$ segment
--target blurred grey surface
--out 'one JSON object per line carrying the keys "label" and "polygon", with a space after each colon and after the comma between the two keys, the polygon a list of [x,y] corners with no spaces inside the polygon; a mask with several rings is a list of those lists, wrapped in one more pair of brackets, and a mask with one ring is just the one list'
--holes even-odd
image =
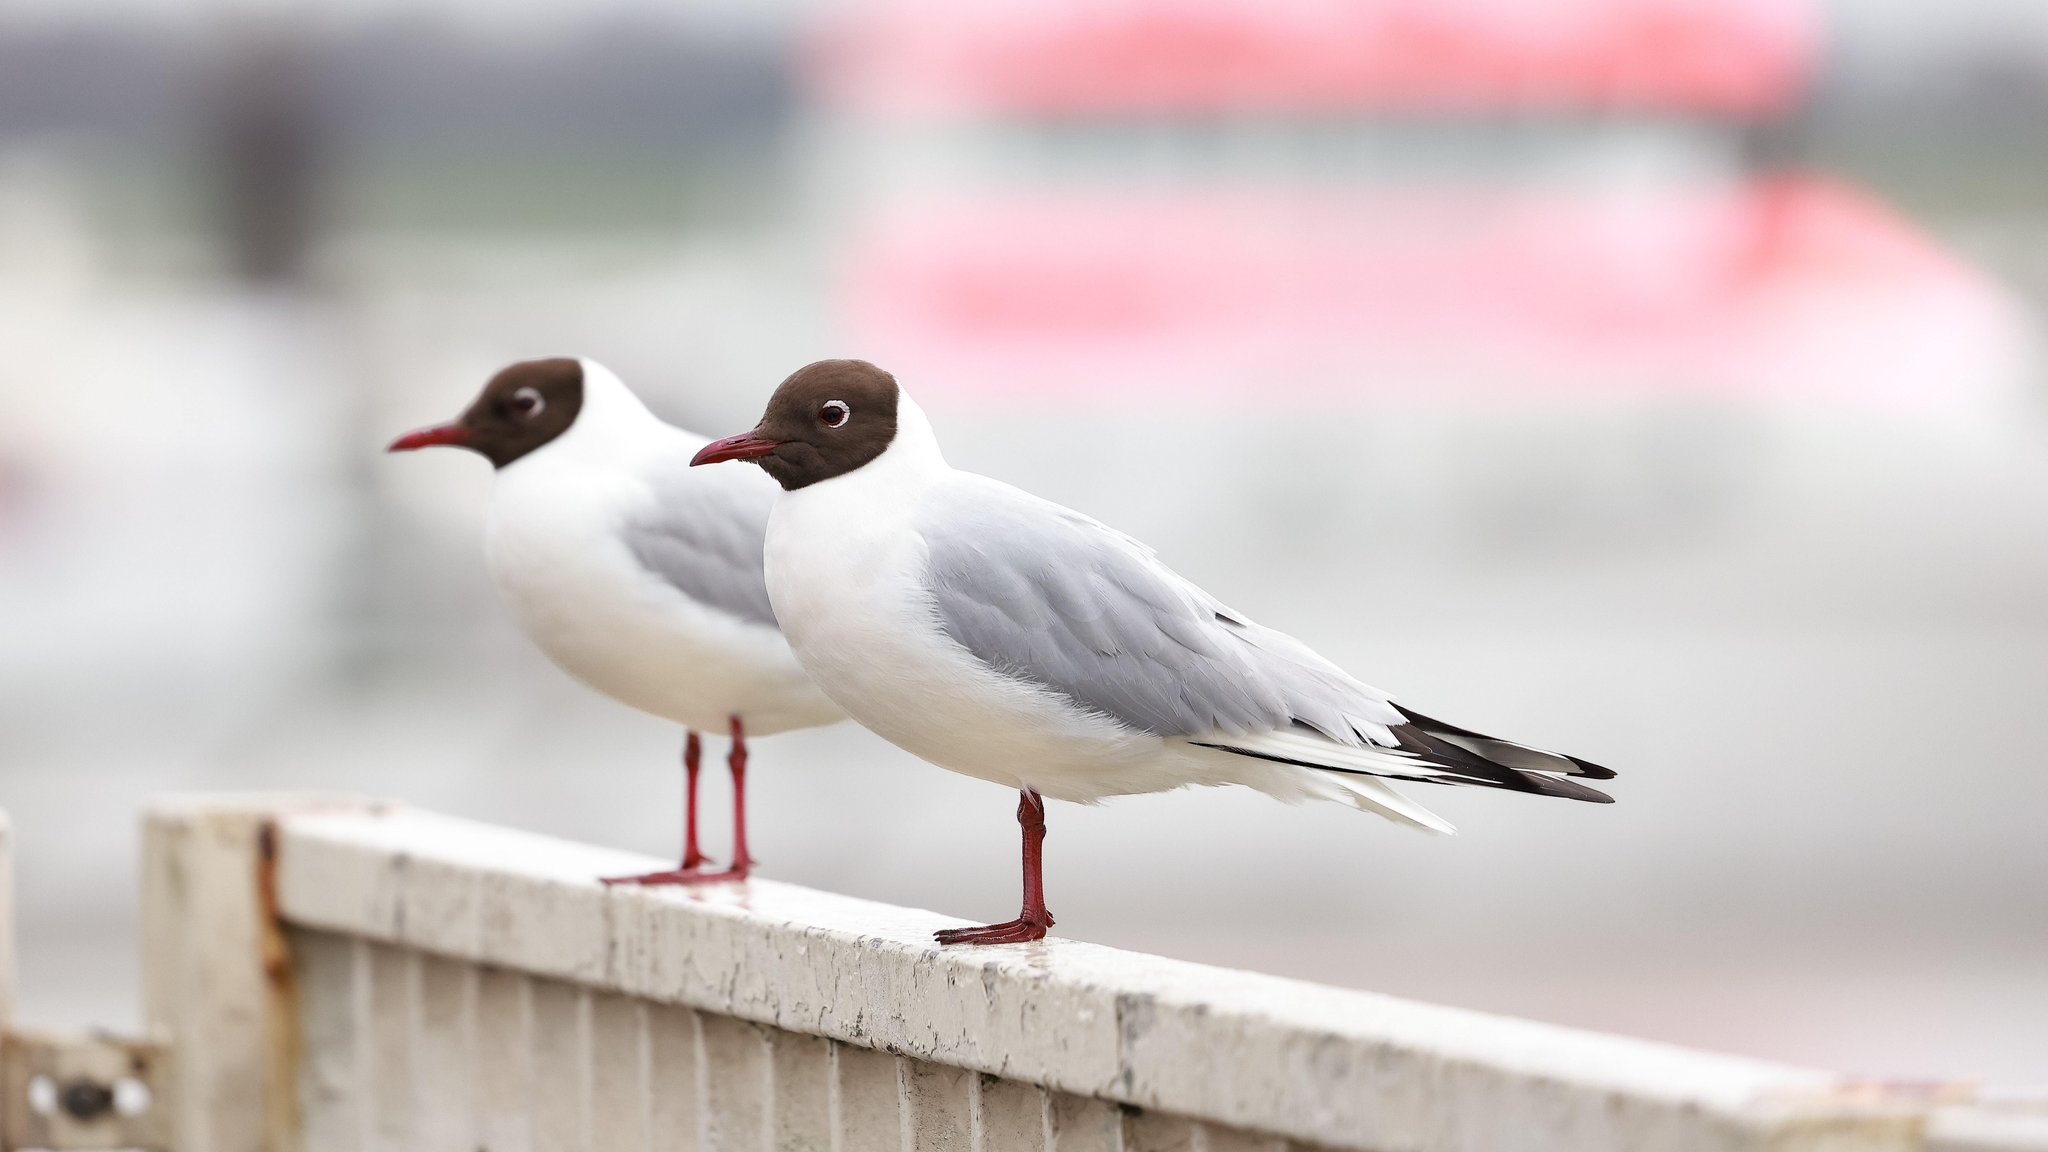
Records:
{"label": "blurred grey surface", "polygon": [[[2048,789],[2035,732],[2048,692],[2048,454],[2031,319],[2048,297],[2048,24],[2026,3],[1840,4],[1793,158],[1884,195],[2010,309],[1896,373],[1945,375],[1939,403],[1888,407],[1832,397],[1566,395],[1509,401],[1287,391],[1219,397],[1153,381],[1134,402],[1046,405],[911,380],[957,464],[1008,480],[1129,530],[1219,597],[1431,713],[1618,768],[1612,809],[1439,789],[1423,792],[1464,834],[1431,840],[1334,807],[1290,809],[1243,791],[1180,793],[1051,811],[1047,887],[1062,933],[1107,944],[1881,1076],[2048,1081]],[[668,416],[710,435],[748,427],[772,384],[811,358],[855,353],[838,288],[850,191],[885,200],[914,175],[847,167],[848,144],[877,134],[814,103],[799,75],[807,8],[724,5],[680,21],[622,2],[578,14],[447,4],[422,12],[105,3],[0,9],[0,753],[0,794],[20,844],[22,1015],[36,1023],[133,1023],[135,816],[151,795],[180,789],[337,788],[658,854],[676,842],[680,733],[572,685],[518,637],[486,582],[478,537],[487,466],[454,453],[383,459],[391,434],[450,414],[505,360],[563,352],[601,358]],[[1005,913],[1015,884],[1006,795],[914,761],[851,726],[760,742],[755,847],[774,878],[981,919]],[[940,168],[954,152],[882,142]]]}

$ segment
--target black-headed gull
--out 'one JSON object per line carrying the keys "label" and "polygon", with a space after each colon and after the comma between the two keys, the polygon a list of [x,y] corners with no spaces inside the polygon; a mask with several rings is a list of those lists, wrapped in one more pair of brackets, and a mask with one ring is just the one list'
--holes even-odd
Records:
{"label": "black-headed gull", "polygon": [[[486,513],[485,540],[490,575],[525,631],[559,667],[604,695],[685,726],[685,844],[679,868],[606,881],[663,884],[745,879],[751,867],[745,821],[746,738],[834,722],[844,715],[806,676],[781,635],[763,580],[763,536],[777,486],[749,470],[691,470],[690,459],[707,440],[658,420],[612,373],[592,360],[557,358],[519,362],[497,373],[458,420],[408,433],[389,445],[392,452],[442,445],[466,448],[487,458],[497,470]],[[734,796],[732,861],[727,869],[707,871],[697,836],[698,731],[729,729]]]}
{"label": "black-headed gull", "polygon": [[992,479],[948,467],[925,415],[889,374],[861,360],[830,360],[806,366],[780,384],[755,430],[705,445],[693,463],[751,459],[782,486],[766,532],[766,576],[770,600],[797,659],[829,697],[877,734],[942,767],[1020,790],[1024,903],[1015,921],[939,932],[940,943],[999,943],[1039,939],[1052,924],[1041,886],[1044,797],[1081,802],[1190,785],[1243,784],[1285,800],[1331,799],[1425,830],[1449,833],[1452,826],[1388,786],[1386,779],[1493,787],[1598,802],[1611,798],[1568,777],[1612,778],[1604,767],[1451,726],[1397,705],[1284,634],[1261,627],[1180,577],[1140,543],[1087,517]]}

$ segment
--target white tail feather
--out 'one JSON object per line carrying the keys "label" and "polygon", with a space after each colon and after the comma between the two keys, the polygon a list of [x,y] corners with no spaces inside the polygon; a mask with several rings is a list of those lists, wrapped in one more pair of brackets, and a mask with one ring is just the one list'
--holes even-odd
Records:
{"label": "white tail feather", "polygon": [[1396,749],[1369,744],[1343,744],[1319,735],[1297,730],[1284,730],[1218,739],[1215,743],[1255,755],[1271,756],[1306,765],[1406,778],[1440,776],[1457,777],[1460,773]]}
{"label": "white tail feather", "polygon": [[[1324,772],[1317,774],[1334,783],[1347,794],[1346,798],[1356,808],[1431,832],[1446,835],[1456,835],[1456,827],[1375,777]],[[1316,770],[1302,769],[1308,773]]]}
{"label": "white tail feather", "polygon": [[1396,750],[1367,745],[1347,745],[1306,733],[1273,732],[1223,738],[1201,745],[1230,755],[1242,766],[1260,762],[1275,773],[1263,784],[1252,775],[1236,775],[1234,780],[1259,787],[1285,799],[1312,797],[1342,802],[1394,821],[1439,834],[1456,834],[1454,826],[1370,773],[1422,778],[1440,771],[1426,762]]}

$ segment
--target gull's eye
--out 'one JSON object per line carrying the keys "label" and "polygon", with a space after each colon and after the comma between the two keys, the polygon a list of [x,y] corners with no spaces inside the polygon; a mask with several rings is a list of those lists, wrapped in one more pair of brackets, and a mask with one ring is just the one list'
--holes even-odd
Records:
{"label": "gull's eye", "polygon": [[819,408],[818,419],[828,428],[838,428],[844,426],[850,418],[850,406],[844,401],[835,399],[826,402]]}
{"label": "gull's eye", "polygon": [[521,417],[530,418],[537,415],[545,409],[545,400],[536,388],[523,387],[516,390],[511,397],[511,406]]}

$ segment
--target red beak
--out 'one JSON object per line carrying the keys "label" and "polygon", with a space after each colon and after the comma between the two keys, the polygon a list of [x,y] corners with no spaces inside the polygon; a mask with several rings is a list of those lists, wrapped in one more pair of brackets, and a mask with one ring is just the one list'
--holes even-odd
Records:
{"label": "red beak", "polygon": [[782,442],[764,438],[750,432],[719,439],[708,444],[695,455],[691,461],[692,466],[735,460],[753,459],[772,453]]}
{"label": "red beak", "polygon": [[412,451],[431,446],[462,446],[470,440],[470,429],[459,423],[449,423],[422,428],[408,433],[395,440],[388,446],[387,451],[396,452]]}

